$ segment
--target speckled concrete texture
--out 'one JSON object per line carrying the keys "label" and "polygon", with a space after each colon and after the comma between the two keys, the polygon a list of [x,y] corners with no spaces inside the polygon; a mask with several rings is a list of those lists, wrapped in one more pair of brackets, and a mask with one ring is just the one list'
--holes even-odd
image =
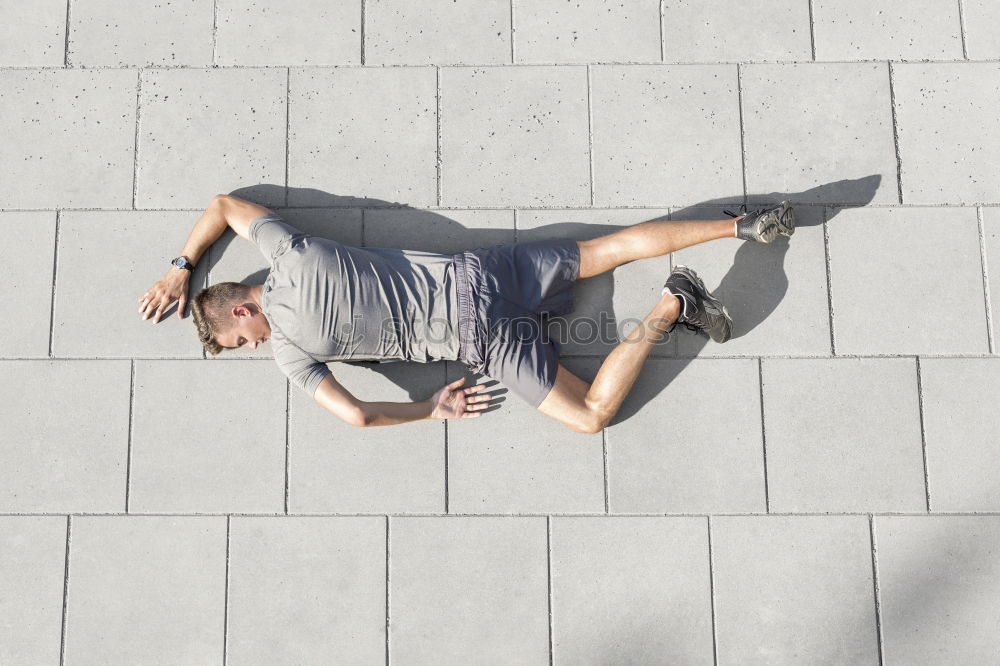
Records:
{"label": "speckled concrete texture", "polygon": [[[0,295],[0,665],[41,664],[948,664],[1000,664],[1000,434],[996,312],[1000,312],[1000,5],[990,0],[298,0],[0,0]],[[770,245],[721,240],[630,263],[574,285],[575,311],[548,322],[566,368],[586,381],[650,309],[673,266],[693,267],[734,317],[734,338],[722,346],[681,327],[655,346],[615,419],[598,434],[574,433],[460,363],[330,363],[335,378],[362,401],[417,402],[456,378],[488,384],[500,400],[483,417],[361,429],[346,424],[287,382],[267,346],[212,356],[201,349],[190,317],[140,321],[136,299],[165,272],[213,195],[226,192],[267,206],[307,233],[354,245],[450,253],[494,244],[550,238],[593,239],[645,221],[729,219],[723,210],[789,200],[797,207],[798,230]],[[227,231],[198,262],[191,291],[222,281],[262,282],[269,266],[254,246]]]}

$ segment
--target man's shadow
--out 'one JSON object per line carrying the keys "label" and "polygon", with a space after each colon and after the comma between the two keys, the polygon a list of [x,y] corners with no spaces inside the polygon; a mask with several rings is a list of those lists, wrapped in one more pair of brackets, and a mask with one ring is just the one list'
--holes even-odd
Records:
{"label": "man's shadow", "polygon": [[[370,247],[390,247],[448,253],[538,237],[592,238],[620,231],[623,225],[564,222],[534,227],[526,237],[516,238],[513,227],[468,227],[439,212],[415,209],[403,204],[368,198],[336,195],[312,189],[262,184],[232,191],[233,195],[253,202],[295,201],[322,201],[321,208],[360,209],[363,244]],[[788,291],[788,279],[783,265],[791,243],[781,236],[771,244],[743,243],[714,294],[725,304],[734,321],[733,339],[746,335],[773,313]],[[882,180],[878,174],[862,178],[837,181],[800,192],[777,192],[748,195],[753,202],[780,202],[853,201],[852,207],[870,203]],[[650,381],[637,382],[614,420],[614,424],[632,416],[671,383],[710,339],[703,332],[695,336],[677,330],[671,336],[683,335],[686,340],[683,357],[679,355]],[[576,312],[584,311],[587,316],[603,316],[612,324],[617,321],[614,311],[614,277],[611,272],[579,281],[588,283],[584,290],[574,286]],[[672,211],[670,216],[652,219],[683,219],[726,218],[722,211],[739,205],[744,199],[742,194],[705,201]],[[618,341],[598,339],[585,344],[575,340],[573,354],[591,357],[597,362],[585,365],[589,372],[575,372],[592,382],[600,363]],[[406,383],[406,373],[385,373],[386,365],[378,362],[351,362],[388,376],[414,400],[426,399],[417,383]],[[343,229],[310,221],[305,231],[318,236],[341,240]],[[212,250],[209,271],[234,236],[226,234]],[[496,382],[489,382],[493,399],[487,412],[499,409],[506,391],[496,389]],[[823,215],[798,215],[798,228],[823,224]],[[266,279],[267,269],[250,274],[241,282],[258,285]],[[551,317],[551,323],[565,328],[565,317]],[[832,208],[828,221],[836,215],[840,208]],[[303,207],[303,213],[318,206]]]}

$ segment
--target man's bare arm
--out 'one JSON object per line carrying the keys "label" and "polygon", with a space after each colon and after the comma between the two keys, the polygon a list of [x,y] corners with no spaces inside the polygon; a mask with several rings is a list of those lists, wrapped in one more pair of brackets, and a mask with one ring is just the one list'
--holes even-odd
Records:
{"label": "man's bare arm", "polygon": [[[212,244],[223,234],[227,227],[245,239],[249,240],[249,225],[256,217],[271,212],[268,208],[228,195],[216,195],[193,228],[180,254],[196,264]],[[174,301],[178,301],[178,316],[183,318],[188,299],[188,291],[191,272],[186,269],[171,267],[166,274],[139,298],[139,310],[143,320],[153,317],[157,323]]]}
{"label": "man's bare arm", "polygon": [[427,400],[415,402],[369,402],[358,400],[329,374],[320,384],[314,395],[316,402],[351,425],[362,427],[392,425],[427,419],[456,418],[472,418],[480,416],[480,412],[489,406],[490,394],[475,395],[484,389],[484,384],[461,388],[464,377],[443,387]]}

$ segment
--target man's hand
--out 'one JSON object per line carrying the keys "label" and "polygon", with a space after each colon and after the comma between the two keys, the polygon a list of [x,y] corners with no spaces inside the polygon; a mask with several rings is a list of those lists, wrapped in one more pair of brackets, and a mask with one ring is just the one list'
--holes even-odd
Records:
{"label": "man's hand", "polygon": [[443,418],[472,418],[481,416],[481,411],[490,406],[490,395],[475,395],[484,389],[486,385],[482,384],[464,388],[459,387],[465,382],[465,376],[446,385],[436,392],[430,400],[432,407],[430,418],[434,419]]}
{"label": "man's hand", "polygon": [[191,270],[172,267],[167,273],[139,298],[139,311],[142,315],[142,321],[154,315],[154,323],[158,323],[164,313],[174,301],[179,301],[178,310],[178,317],[183,318],[188,299],[188,292]]}

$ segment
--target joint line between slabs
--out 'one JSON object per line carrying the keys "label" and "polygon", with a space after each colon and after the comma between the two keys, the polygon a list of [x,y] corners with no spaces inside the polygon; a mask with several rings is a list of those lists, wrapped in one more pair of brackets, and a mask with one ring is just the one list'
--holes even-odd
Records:
{"label": "joint line between slabs", "polygon": [[228,614],[230,598],[229,592],[230,580],[231,537],[231,515],[227,515],[226,550],[226,573],[225,577],[224,622],[223,645],[223,666],[226,666],[228,653]]}
{"label": "joint line between slabs", "polygon": [[548,628],[549,666],[553,666],[554,657],[553,638],[553,622],[552,581],[551,548],[551,535],[552,529],[551,525],[552,519],[550,514],[546,518],[546,540],[547,572]]}
{"label": "joint line between slabs", "polygon": [[63,600],[61,622],[60,665],[61,666],[65,663],[66,635],[68,612],[68,595],[70,568],[71,520],[72,522],[72,515],[67,515],[66,530],[66,540],[64,570],[64,581]]}
{"label": "joint line between slabs", "polygon": [[995,348],[993,326],[991,308],[992,300],[989,279],[988,259],[985,247],[985,233],[983,213],[982,208],[977,208],[977,213],[982,269],[984,292],[988,342],[988,348],[991,355],[995,354]]}
{"label": "joint line between slabs", "polygon": [[966,32],[966,25],[964,13],[964,4],[963,0],[957,0],[958,8],[959,22],[963,59],[968,60],[969,58],[967,49]]}
{"label": "joint line between slabs", "polygon": [[141,102],[141,82],[143,70],[140,68],[137,73],[136,90],[136,107],[135,130],[133,158],[134,156],[133,171],[132,209],[136,211],[137,205],[138,166],[139,162],[138,156],[139,148],[140,124]]}
{"label": "joint line between slabs", "polygon": [[290,197],[289,177],[290,151],[290,72],[291,68],[286,68],[286,127],[285,156],[285,165],[284,202],[286,207],[288,206]]}
{"label": "joint line between slabs", "polygon": [[610,514],[608,467],[607,431],[607,428],[602,428],[602,435],[603,463],[604,499],[604,510],[605,514]]}
{"label": "joint line between slabs", "polygon": [[54,246],[53,253],[52,282],[50,304],[50,324],[48,346],[48,358],[53,360],[54,328],[54,314],[56,294],[59,238],[61,215],[61,210],[57,209],[55,213]]}
{"label": "joint line between slabs", "polygon": [[360,63],[363,67],[366,63],[365,42],[365,29],[366,7],[366,0],[361,0],[360,33]]}
{"label": "joint line between slabs", "polygon": [[708,514],[707,520],[709,567],[710,598],[712,626],[713,649],[714,663],[719,664],[718,655],[717,627],[715,598],[714,579],[714,559],[712,533],[712,516]]}
{"label": "joint line between slabs", "polygon": [[659,18],[660,40],[661,62],[666,62],[665,53],[665,46],[664,23],[664,2],[661,0],[659,3]]}
{"label": "joint line between slabs", "polygon": [[815,62],[816,60],[815,34],[814,23],[814,13],[813,0],[809,0],[808,5],[810,35],[811,55],[811,60]]}
{"label": "joint line between slabs", "polygon": [[212,67],[217,67],[218,65],[217,49],[218,43],[217,37],[218,15],[218,0],[213,0],[213,17],[212,40]]}
{"label": "joint line between slabs", "polygon": [[903,192],[901,174],[901,158],[899,140],[897,112],[894,89],[894,70],[892,61],[888,61],[889,83],[891,111],[895,152],[897,167],[897,180],[898,200],[901,205],[903,202]]}
{"label": "joint line between slabs", "polygon": [[590,179],[590,204],[593,208],[595,204],[595,195],[593,145],[593,119],[592,86],[591,65],[586,65],[587,87],[588,127],[588,155]]}
{"label": "joint line between slabs", "polygon": [[762,461],[764,482],[765,502],[765,513],[770,514],[769,497],[769,492],[767,468],[766,437],[766,429],[765,418],[762,359],[757,358],[758,366],[759,388],[761,428],[762,444]]}
{"label": "joint line between slabs", "polygon": [[746,172],[745,145],[745,132],[742,93],[741,70],[741,65],[737,64],[736,69],[737,75],[738,108],[739,116],[741,151],[741,171],[743,190],[743,203],[746,204],[748,200],[748,194]]}
{"label": "joint line between slabs", "polygon": [[390,516],[386,514],[385,519],[385,551],[386,555],[385,574],[385,663],[388,666],[390,662],[390,585],[390,527],[391,523]]}
{"label": "joint line between slabs", "polygon": [[832,296],[832,265],[830,252],[829,233],[827,209],[824,208],[822,214],[823,218],[822,222],[823,230],[825,259],[826,277],[826,287],[828,302],[828,310],[830,337],[830,348],[832,357],[837,357],[834,328],[834,308]]}
{"label": "joint line between slabs", "polygon": [[925,487],[925,496],[927,513],[931,513],[931,503],[927,457],[927,441],[925,427],[924,406],[922,384],[922,372],[921,368],[920,357],[915,357],[917,385],[918,410],[922,449],[923,472]]}
{"label": "joint line between slabs", "polygon": [[128,421],[127,446],[125,497],[125,514],[129,514],[130,502],[130,477],[132,457],[132,450],[134,423],[135,375],[135,360],[130,360],[130,387]]}
{"label": "joint line between slabs", "polygon": [[874,514],[869,514],[870,540],[872,559],[873,587],[875,606],[876,634],[878,650],[879,665],[883,664],[883,650],[882,646],[884,641],[881,623],[881,614],[880,589],[878,576],[877,555],[877,549],[875,537],[874,522]]}
{"label": "joint line between slabs", "polygon": [[511,65],[515,65],[516,61],[515,38],[516,29],[515,26],[515,11],[514,6],[515,0],[510,0],[510,30],[511,52]]}
{"label": "joint line between slabs", "polygon": [[290,406],[291,392],[290,381],[286,379],[286,403],[285,408],[286,412],[285,419],[285,438],[284,495],[284,513],[288,516],[289,510],[289,485],[290,457]]}
{"label": "joint line between slabs", "polygon": [[70,32],[71,25],[70,14],[71,0],[67,0],[66,7],[65,33],[64,56],[64,67],[69,67]]}
{"label": "joint line between slabs", "polygon": [[437,205],[440,207],[442,203],[442,166],[441,143],[441,67],[436,67],[436,159],[437,181]]}

